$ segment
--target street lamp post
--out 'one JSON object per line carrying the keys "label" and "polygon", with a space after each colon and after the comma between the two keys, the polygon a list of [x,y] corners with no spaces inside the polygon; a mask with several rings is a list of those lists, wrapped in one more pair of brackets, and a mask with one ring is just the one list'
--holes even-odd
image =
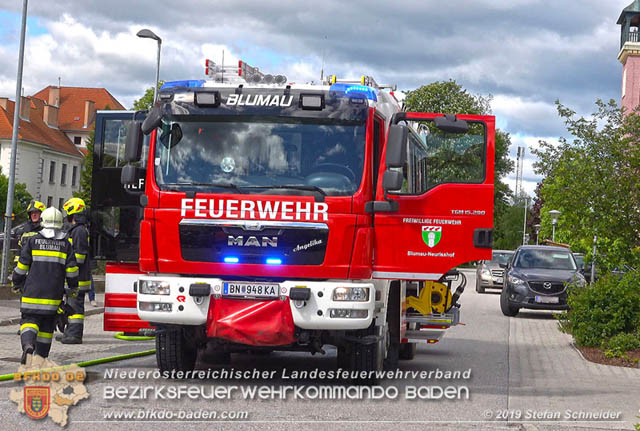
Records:
{"label": "street lamp post", "polygon": [[536,245],[539,245],[539,234],[541,226],[540,224],[536,224],[532,227],[534,227],[536,234]]}
{"label": "street lamp post", "polygon": [[9,257],[11,238],[11,231],[15,184],[15,175],[17,155],[17,147],[19,127],[19,118],[21,99],[21,92],[23,72],[24,54],[27,14],[28,0],[23,0],[22,20],[18,60],[18,66],[16,84],[16,96],[15,100],[11,146],[10,160],[6,206],[4,218],[4,234],[0,272],[0,283],[4,284],[7,283],[9,274]]}
{"label": "street lamp post", "polygon": [[560,214],[560,211],[556,210],[551,210],[550,209],[549,214],[552,218],[552,241],[556,242],[555,241],[555,230],[559,214]]}
{"label": "street lamp post", "polygon": [[149,38],[157,41],[157,60],[156,75],[156,79],[154,89],[154,96],[153,103],[157,102],[157,97],[159,78],[160,57],[161,51],[161,45],[162,41],[160,37],[155,34],[155,33],[148,29],[141,29],[137,34],[138,37],[143,38]]}

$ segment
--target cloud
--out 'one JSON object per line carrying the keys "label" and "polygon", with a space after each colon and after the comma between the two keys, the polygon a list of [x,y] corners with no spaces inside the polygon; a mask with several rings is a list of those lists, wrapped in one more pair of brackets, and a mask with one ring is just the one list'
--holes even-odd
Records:
{"label": "cloud", "polygon": [[[80,2],[72,0],[33,2],[28,6],[32,32],[28,33],[24,85],[28,95],[61,79],[63,85],[104,86],[128,107],[152,85],[155,77],[155,46],[152,40],[136,38],[135,32],[148,27],[162,37],[161,80],[203,79],[205,57],[220,61],[224,49],[225,63],[242,59],[264,71],[286,74],[291,82],[318,81],[323,63],[325,73],[345,77],[374,76],[378,82],[398,84],[399,89],[408,90],[434,81],[454,79],[473,93],[494,95],[492,106],[501,126],[510,133],[534,136],[559,136],[565,131],[553,105],[556,99],[582,113],[591,112],[595,99],[619,99],[621,67],[617,59],[620,29],[615,20],[630,0],[560,2],[553,0],[453,0],[446,2],[412,0],[393,4],[381,0],[351,1],[326,0],[311,8],[306,2],[279,0],[217,0],[214,5],[206,0],[184,0],[178,4],[167,1],[147,2],[116,0],[105,2]],[[13,30],[0,33],[0,95],[13,97],[17,51],[17,31],[21,4],[12,0],[0,0],[0,24]]]}

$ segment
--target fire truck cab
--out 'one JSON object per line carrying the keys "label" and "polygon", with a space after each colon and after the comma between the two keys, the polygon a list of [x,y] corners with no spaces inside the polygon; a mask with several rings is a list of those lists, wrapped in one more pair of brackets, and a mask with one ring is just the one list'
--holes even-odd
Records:
{"label": "fire truck cab", "polygon": [[156,327],[157,360],[160,370],[192,370],[199,354],[206,346],[222,354],[251,350],[293,350],[323,353],[325,344],[337,346],[339,367],[355,371],[376,371],[413,357],[416,342],[437,342],[445,330],[459,321],[459,297],[465,285],[464,275],[452,269],[463,262],[490,258],[492,243],[494,156],[494,117],[404,112],[391,86],[379,85],[369,76],[352,82],[331,76],[319,84],[295,84],[280,75],[267,75],[242,62],[232,68],[207,63],[208,80],[165,82],[153,109],[145,113],[100,111],[97,116],[93,174],[92,242],[95,256],[107,259],[105,329],[131,331]]}

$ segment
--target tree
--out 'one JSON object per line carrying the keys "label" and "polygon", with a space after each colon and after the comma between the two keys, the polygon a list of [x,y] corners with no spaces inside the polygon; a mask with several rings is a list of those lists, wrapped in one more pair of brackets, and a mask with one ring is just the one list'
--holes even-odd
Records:
{"label": "tree", "polygon": [[[21,183],[15,183],[14,190],[13,212],[15,218],[12,223],[12,227],[26,220],[27,216],[25,212],[32,197],[27,190],[25,184]],[[6,209],[8,190],[8,177],[3,174],[0,166],[0,210],[3,214]],[[4,219],[1,224],[4,229]]]}
{"label": "tree", "polygon": [[[149,87],[145,92],[143,96],[139,99],[135,100],[133,105],[133,109],[137,111],[140,110],[150,110],[153,105],[154,95],[154,87]],[[164,81],[159,81],[159,89],[164,83]]]}
{"label": "tree", "polygon": [[[524,199],[515,199],[513,204],[506,207],[505,211],[501,214],[497,224],[500,228],[496,234],[494,240],[494,249],[498,249],[513,250],[522,244],[523,236],[522,228],[523,230],[524,203]],[[527,219],[531,218],[531,212],[529,208],[527,211]]]}
{"label": "tree", "polygon": [[[490,105],[491,97],[471,94],[454,80],[438,81],[408,92],[405,101],[407,111],[477,115],[491,115]],[[494,216],[495,236],[497,240],[507,227],[502,227],[500,223],[509,206],[509,199],[512,193],[507,185],[500,180],[514,170],[514,162],[508,158],[509,147],[511,143],[509,133],[496,129],[495,146],[494,204]]]}
{"label": "tree", "polygon": [[94,143],[95,131],[90,131],[87,143],[87,154],[83,160],[80,181],[80,186],[79,191],[73,193],[73,197],[78,197],[84,200],[86,205],[90,207],[91,205],[91,193],[92,179],[93,163]]}
{"label": "tree", "polygon": [[556,101],[559,116],[564,119],[568,132],[575,138],[571,141],[561,137],[558,147],[542,141],[540,148],[532,151],[539,159],[534,165],[535,172],[546,176],[541,192],[544,203],[541,213],[542,227],[541,235],[551,237],[551,222],[548,212],[553,209],[561,211],[556,231],[556,240],[570,244],[574,250],[590,252],[594,235],[598,236],[598,261],[608,267],[625,263],[638,267],[640,263],[640,117],[636,111],[625,115],[613,99],[607,103],[598,99],[596,103],[597,111],[590,117],[576,117],[576,113]]}

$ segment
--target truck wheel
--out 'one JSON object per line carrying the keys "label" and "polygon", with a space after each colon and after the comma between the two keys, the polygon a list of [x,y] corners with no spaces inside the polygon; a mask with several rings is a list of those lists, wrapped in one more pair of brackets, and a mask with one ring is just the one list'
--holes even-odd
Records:
{"label": "truck wheel", "polygon": [[509,304],[507,296],[507,291],[504,287],[500,296],[500,306],[502,313],[506,316],[513,317],[517,315],[520,309]]}
{"label": "truck wheel", "polygon": [[177,327],[179,328],[167,328],[156,333],[156,356],[158,368],[163,372],[175,370],[178,371],[190,371],[194,369],[197,356],[197,348],[192,337],[189,337],[191,329]]}
{"label": "truck wheel", "polygon": [[405,343],[400,345],[399,354],[400,359],[403,360],[410,360],[414,359],[416,351],[417,345],[416,343]]}
{"label": "truck wheel", "polygon": [[476,292],[480,293],[484,293],[485,292],[485,288],[482,286],[481,285],[480,280],[476,278]]}
{"label": "truck wheel", "polygon": [[[384,367],[385,351],[388,344],[388,330],[386,335],[382,335],[379,340],[371,340],[377,333],[377,328],[374,321],[371,326],[365,330],[353,331],[348,337],[358,339],[358,341],[353,341],[348,345],[338,349],[338,366],[344,369],[355,372],[364,372],[368,373],[378,371],[382,371]],[[378,380],[377,376],[368,374],[366,377],[359,376],[353,379],[354,383],[363,384],[375,384]]]}

